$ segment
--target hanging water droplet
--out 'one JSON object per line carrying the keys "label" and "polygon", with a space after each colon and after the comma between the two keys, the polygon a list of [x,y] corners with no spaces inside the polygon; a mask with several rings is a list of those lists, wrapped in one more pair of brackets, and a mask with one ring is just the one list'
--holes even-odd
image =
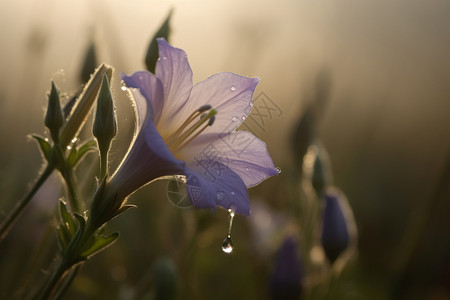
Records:
{"label": "hanging water droplet", "polygon": [[236,90],[236,86],[232,85],[231,85],[230,89],[231,91],[235,91]]}
{"label": "hanging water droplet", "polygon": [[276,169],[280,175],[281,172],[281,169],[278,167],[276,167]]}
{"label": "hanging water droplet", "polygon": [[233,243],[230,235],[229,235],[223,240],[222,247],[222,251],[225,253],[230,254],[233,250]]}
{"label": "hanging water droplet", "polygon": [[231,237],[231,230],[233,222],[233,219],[235,215],[235,213],[233,209],[228,209],[229,219],[228,232],[227,236],[224,240],[222,244],[222,251],[225,253],[231,253],[233,250],[233,243]]}
{"label": "hanging water droplet", "polygon": [[248,116],[244,114],[241,118],[243,120],[245,120],[247,117]]}
{"label": "hanging water droplet", "polygon": [[232,119],[233,122],[235,122],[239,119],[235,116],[233,116]]}

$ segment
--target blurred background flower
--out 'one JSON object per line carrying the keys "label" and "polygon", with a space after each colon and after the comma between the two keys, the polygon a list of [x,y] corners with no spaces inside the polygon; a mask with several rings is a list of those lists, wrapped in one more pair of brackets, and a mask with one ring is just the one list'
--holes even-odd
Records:
{"label": "blurred background flower", "polygon": [[[300,119],[308,114],[304,136],[319,136],[333,166],[333,184],[344,190],[352,208],[358,230],[358,254],[346,265],[333,289],[335,299],[450,299],[450,204],[450,140],[447,135],[450,124],[450,58],[450,2],[409,0],[391,1],[283,1],[216,1],[194,0],[172,1],[44,1],[4,1],[0,13],[0,52],[0,164],[1,218],[8,213],[41,166],[39,150],[25,138],[30,133],[44,133],[42,122],[51,78],[56,82],[62,99],[68,99],[80,89],[80,75],[86,54],[94,41],[96,61],[110,64],[117,70],[114,82],[119,132],[111,154],[111,167],[115,169],[131,138],[129,124],[134,121],[128,98],[120,90],[119,72],[129,73],[146,67],[144,61],[149,40],[171,10],[171,44],[187,51],[196,83],[214,73],[228,71],[261,79],[255,94],[253,113],[242,127],[267,142],[272,158],[283,173],[250,191],[251,199],[257,197],[267,209],[259,221],[280,213],[297,220],[301,212],[294,206],[306,202],[298,176],[306,146],[291,149],[292,139]],[[113,299],[129,293],[151,269],[155,259],[168,254],[178,267],[180,299],[270,299],[265,286],[275,259],[274,243],[259,242],[271,248],[256,254],[249,219],[237,216],[233,229],[234,252],[229,256],[222,254],[221,243],[227,232],[228,217],[226,212],[196,211],[174,207],[166,198],[167,183],[159,182],[140,191],[131,200],[140,208],[125,213],[110,226],[122,233],[119,242],[82,268],[66,299]],[[39,265],[22,277],[17,270],[17,261],[23,268],[34,264],[30,253],[38,253],[38,245],[29,242],[31,229],[40,221],[25,217],[0,247],[0,298],[5,298],[14,290],[18,296],[24,283],[41,274]],[[305,262],[305,291],[318,284],[312,273],[320,263],[310,264],[310,251],[299,251]],[[298,236],[316,230],[314,225],[300,226]],[[46,236],[44,228],[31,234],[36,241]],[[32,214],[38,209],[48,214],[49,208],[38,204]],[[300,239],[299,248],[315,244]],[[54,242],[53,232],[48,229],[48,240]],[[266,239],[282,239],[272,232]],[[44,261],[50,264],[54,256],[48,255]],[[79,168],[90,167],[87,159]],[[46,198],[45,203],[57,203]]]}

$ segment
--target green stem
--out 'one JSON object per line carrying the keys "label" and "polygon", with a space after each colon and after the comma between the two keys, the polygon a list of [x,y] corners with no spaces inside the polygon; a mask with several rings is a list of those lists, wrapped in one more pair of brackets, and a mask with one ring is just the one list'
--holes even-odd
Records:
{"label": "green stem", "polygon": [[39,178],[33,187],[25,197],[17,204],[15,208],[12,212],[0,226],[0,242],[6,237],[14,224],[18,218],[23,212],[24,209],[39,189],[46,180],[48,178],[55,168],[55,165],[49,164]]}
{"label": "green stem", "polygon": [[48,281],[45,286],[38,299],[46,300],[51,298],[50,297],[56,288],[58,284],[63,278],[64,276],[71,267],[71,266],[68,262],[68,260],[63,257],[62,257],[57,268]]}
{"label": "green stem", "polygon": [[72,269],[65,279],[63,283],[62,281],[61,287],[59,287],[54,298],[54,300],[57,300],[62,298],[72,283],[79,271],[81,267],[81,265],[79,264]]}
{"label": "green stem", "polygon": [[81,212],[84,206],[79,195],[75,178],[74,170],[70,168],[66,168],[63,173],[63,177],[65,181],[68,191],[69,197],[69,203],[70,207],[73,212]]}

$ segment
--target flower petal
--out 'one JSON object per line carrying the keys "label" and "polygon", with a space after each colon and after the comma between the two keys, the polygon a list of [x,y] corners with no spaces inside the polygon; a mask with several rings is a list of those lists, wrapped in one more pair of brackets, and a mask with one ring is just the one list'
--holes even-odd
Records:
{"label": "flower petal", "polygon": [[118,168],[115,174],[110,179],[110,187],[120,189],[116,191],[119,197],[125,197],[132,193],[144,185],[162,176],[183,174],[185,166],[184,162],[175,158],[166,145],[153,124],[150,119],[147,118],[135,141],[127,154],[125,159]]}
{"label": "flower petal", "polygon": [[252,97],[259,80],[258,78],[250,78],[227,72],[213,75],[205,80],[198,83],[193,87],[190,98],[185,110],[189,111],[193,111],[202,105],[209,104],[218,111],[214,124],[206,129],[203,134],[212,133],[221,134],[230,132],[236,129],[246,118],[250,114],[252,106]]}
{"label": "flower petal", "polygon": [[160,38],[158,39],[159,51],[159,58],[157,62],[155,74],[161,81],[163,85],[165,98],[165,103],[160,121],[168,123],[157,127],[165,129],[169,127],[173,130],[179,126],[191,112],[186,112],[186,116],[184,116],[182,110],[189,98],[193,85],[192,76],[192,71],[188,62],[186,53],[181,49],[170,46],[164,39]]}
{"label": "flower petal", "polygon": [[148,71],[140,71],[134,73],[130,76],[121,73],[121,76],[125,83],[130,89],[133,95],[134,100],[136,104],[136,109],[140,127],[148,113],[150,118],[156,124],[160,118],[164,103],[164,94],[162,84],[159,79]]}
{"label": "flower petal", "polygon": [[244,183],[240,177],[230,169],[223,164],[217,161],[198,161],[198,165],[185,168],[185,174],[187,179],[186,188],[190,200],[195,207],[202,208],[210,208],[214,211],[218,205],[226,209],[231,209],[240,214],[248,216],[250,213],[249,201],[247,189]]}
{"label": "flower petal", "polygon": [[207,159],[219,161],[240,176],[245,183],[247,187],[252,187],[269,177],[278,174],[278,170],[276,169],[268,151],[265,143],[251,133],[246,131],[235,131],[224,135],[217,139],[213,134],[200,136],[190,144],[183,150],[183,156],[192,158],[186,162],[190,165],[194,164],[198,161]]}

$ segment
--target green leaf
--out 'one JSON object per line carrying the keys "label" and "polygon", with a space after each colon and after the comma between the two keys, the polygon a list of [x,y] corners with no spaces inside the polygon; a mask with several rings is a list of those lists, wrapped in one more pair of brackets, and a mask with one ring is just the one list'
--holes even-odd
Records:
{"label": "green leaf", "polygon": [[86,221],[84,217],[77,213],[73,213],[76,218],[79,224],[78,230],[73,238],[73,244],[76,245],[80,242],[84,233],[86,225]]}
{"label": "green leaf", "polygon": [[32,135],[32,137],[38,142],[41,151],[46,160],[49,161],[52,148],[49,142],[44,138],[37,135]]}
{"label": "green leaf", "polygon": [[70,237],[72,237],[76,232],[78,228],[77,224],[74,221],[72,217],[69,213],[67,209],[66,204],[62,201],[60,199],[59,204],[59,208],[60,214],[62,221],[62,225],[67,229],[70,234]]}
{"label": "green leaf", "polygon": [[77,152],[78,152],[75,146],[74,145],[71,149],[69,154],[67,158],[67,164],[68,162],[69,166],[72,166],[73,168],[74,162],[77,156]]}
{"label": "green leaf", "polygon": [[147,70],[153,73],[155,73],[155,69],[157,60],[159,56],[157,38],[163,38],[167,40],[168,42],[170,31],[170,19],[173,11],[171,10],[163,23],[151,40],[148,48],[147,51],[145,59],[145,63]]}
{"label": "green leaf", "polygon": [[60,246],[62,250],[67,248],[67,246],[69,243],[71,239],[71,235],[67,228],[63,225],[59,225],[57,229],[59,246]]}
{"label": "green leaf", "polygon": [[86,257],[87,258],[101,251],[116,241],[119,236],[119,232],[117,232],[107,236],[97,236],[94,243],[89,246],[88,249],[83,250],[81,254],[82,257]]}
{"label": "green leaf", "polygon": [[73,161],[70,161],[70,165],[73,167],[75,167],[80,161],[88,152],[95,151],[97,150],[96,145],[96,141],[94,140],[90,140],[81,145],[77,148],[77,154],[74,158]]}

